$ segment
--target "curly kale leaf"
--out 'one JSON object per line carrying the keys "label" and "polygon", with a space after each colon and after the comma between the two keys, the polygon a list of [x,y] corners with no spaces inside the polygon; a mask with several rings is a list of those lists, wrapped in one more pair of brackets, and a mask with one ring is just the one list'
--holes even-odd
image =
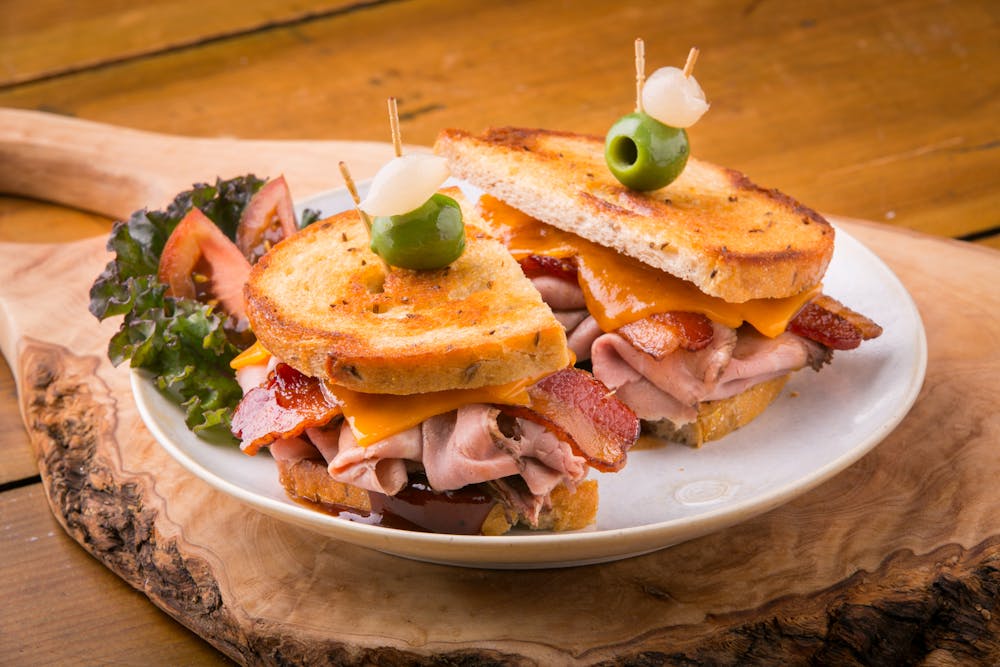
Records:
{"label": "curly kale leaf", "polygon": [[109,356],[116,365],[129,358],[133,367],[144,368],[153,374],[158,388],[174,397],[186,410],[186,425],[196,432],[224,427],[228,432],[230,411],[240,400],[242,393],[228,364],[238,352],[226,336],[220,316],[210,307],[192,300],[163,297],[164,286],[156,284],[141,292],[136,303],[140,307],[126,314],[124,324],[112,338],[109,347]]}
{"label": "curly kale leaf", "polygon": [[298,225],[300,229],[302,229],[316,222],[320,218],[321,212],[315,209],[306,208],[302,212],[301,218]]}
{"label": "curly kale leaf", "polygon": [[226,315],[194,300],[173,298],[165,295],[166,287],[157,278],[159,262],[164,246],[172,231],[194,205],[200,208],[230,239],[234,239],[241,212],[265,182],[251,175],[228,180],[218,180],[215,185],[199,184],[177,196],[165,211],[135,211],[128,220],[114,223],[107,247],[116,255],[96,280],[90,291],[90,312],[100,320],[124,314],[122,325],[109,343],[108,354],[113,364],[118,365],[128,359],[132,367],[147,369],[152,373],[159,388],[175,397],[185,409],[187,425],[195,431],[228,429],[230,415],[242,394],[228,363],[240,351],[227,338],[223,326]]}

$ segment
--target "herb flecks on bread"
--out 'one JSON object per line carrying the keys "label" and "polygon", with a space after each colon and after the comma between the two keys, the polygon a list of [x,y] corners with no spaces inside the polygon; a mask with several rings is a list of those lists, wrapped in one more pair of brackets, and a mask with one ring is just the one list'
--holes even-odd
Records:
{"label": "herb flecks on bread", "polygon": [[[388,270],[369,249],[366,229],[353,210],[319,222],[277,246],[254,267],[246,288],[248,314],[255,334],[270,352],[304,373],[365,393],[410,394],[504,384],[565,368],[570,362],[563,329],[503,245],[470,227],[464,254],[443,270],[419,271],[396,268]],[[461,202],[466,222],[475,223],[476,214],[454,190],[449,193]]]}
{"label": "herb flecks on bread", "polygon": [[823,276],[833,253],[834,229],[821,215],[778,191],[759,187],[739,172],[691,158],[681,175],[666,188],[641,193],[623,186],[607,171],[601,138],[541,129],[493,128],[477,136],[462,130],[446,129],[439,136],[434,150],[448,158],[453,175],[481,188],[535,218],[621,252],[697,285],[703,292],[732,302],[790,296],[815,286]]}

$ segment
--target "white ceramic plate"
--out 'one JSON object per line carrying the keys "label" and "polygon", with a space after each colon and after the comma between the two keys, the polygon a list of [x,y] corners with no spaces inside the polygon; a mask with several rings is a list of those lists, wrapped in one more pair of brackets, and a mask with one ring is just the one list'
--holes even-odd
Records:
{"label": "white ceramic plate", "polygon": [[[186,430],[181,409],[159,393],[143,372],[132,373],[132,389],[142,418],[160,444],[186,468],[212,486],[267,514],[343,541],[410,558],[464,566],[499,568],[561,567],[610,561],[653,551],[733,525],[774,508],[803,493],[851,465],[888,435],[908,412],[922,384],[926,365],[926,342],[922,323],[913,301],[896,276],[872,252],[839,228],[835,253],[824,282],[826,292],[858,311],[870,315],[885,328],[883,335],[853,351],[836,353],[834,362],[817,374],[807,369],[795,374],[778,400],[756,421],[721,440],[697,450],[670,444],[631,452],[625,470],[612,474],[594,473],[600,485],[600,506],[596,523],[586,530],[564,533],[517,531],[501,537],[428,534],[357,523],[310,510],[288,499],[278,482],[273,462],[266,453],[249,458],[235,447],[210,444]],[[301,203],[329,214],[352,206],[346,191],[334,191]],[[471,198],[479,193],[464,186]]]}

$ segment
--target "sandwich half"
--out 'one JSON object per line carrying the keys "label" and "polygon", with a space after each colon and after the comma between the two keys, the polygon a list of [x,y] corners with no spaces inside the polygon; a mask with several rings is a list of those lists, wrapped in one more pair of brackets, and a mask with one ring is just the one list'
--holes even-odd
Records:
{"label": "sandwich half", "polygon": [[607,169],[602,138],[539,129],[495,128],[476,136],[460,129],[441,132],[434,151],[447,158],[453,175],[485,191],[477,206],[489,232],[503,241],[563,323],[577,360],[589,362],[594,374],[637,413],[647,431],[694,446],[719,438],[753,420],[778,396],[790,373],[807,366],[817,370],[831,360],[834,349],[850,349],[881,334],[880,326],[822,293],[822,280],[833,253],[835,230],[821,215],[780,192],[759,187],[741,173],[691,158],[678,179],[661,189],[644,193],[624,187]]}
{"label": "sandwich half", "polygon": [[246,315],[258,343],[234,363],[245,396],[233,415],[233,431],[249,455],[267,445],[276,461],[283,486],[293,498],[360,520],[438,532],[501,535],[517,524],[533,529],[572,530],[591,524],[597,511],[597,482],[587,478],[589,468],[618,471],[641,430],[636,415],[587,372],[574,368],[564,329],[504,246],[481,231],[482,222],[456,189],[447,193],[460,202],[466,224],[466,249],[460,257],[444,269],[417,271],[387,267],[369,248],[368,231],[354,210],[317,222],[276,245],[254,265],[245,288]]}

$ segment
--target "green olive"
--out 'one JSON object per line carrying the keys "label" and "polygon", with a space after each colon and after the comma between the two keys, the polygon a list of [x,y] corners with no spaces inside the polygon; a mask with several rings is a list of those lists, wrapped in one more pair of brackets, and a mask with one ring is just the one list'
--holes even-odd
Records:
{"label": "green olive", "polygon": [[685,167],[690,151],[687,134],[684,129],[668,126],[641,112],[633,112],[622,117],[612,125],[606,136],[605,155],[608,166],[613,175],[625,186],[637,190],[654,190],[665,186],[677,178]]}
{"label": "green olive", "polygon": [[391,266],[416,270],[443,268],[458,258],[465,249],[465,236],[461,210],[457,202],[446,195],[435,193],[427,202],[412,211],[398,215],[376,217],[372,223],[370,248]]}

